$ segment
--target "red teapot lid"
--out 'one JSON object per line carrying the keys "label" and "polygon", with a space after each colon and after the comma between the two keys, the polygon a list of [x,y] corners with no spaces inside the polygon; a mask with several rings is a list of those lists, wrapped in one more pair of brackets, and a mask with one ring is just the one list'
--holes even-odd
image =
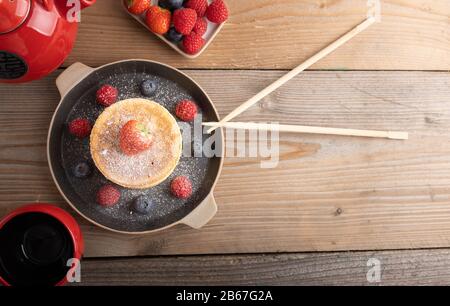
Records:
{"label": "red teapot lid", "polygon": [[0,0],[0,34],[4,34],[12,31],[19,27],[26,19],[29,13],[31,5],[31,0]]}

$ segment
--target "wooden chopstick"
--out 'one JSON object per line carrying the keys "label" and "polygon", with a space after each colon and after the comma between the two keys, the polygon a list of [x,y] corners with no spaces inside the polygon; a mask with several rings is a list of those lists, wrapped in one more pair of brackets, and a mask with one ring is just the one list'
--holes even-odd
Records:
{"label": "wooden chopstick", "polygon": [[[228,122],[249,108],[263,98],[286,83],[294,77],[320,60],[325,57],[338,48],[363,31],[376,22],[375,16],[371,16],[350,31],[311,57],[301,64],[279,79],[242,104],[221,120],[220,123]],[[208,129],[207,133],[210,133],[221,125],[218,125]]]}
{"label": "wooden chopstick", "polygon": [[230,122],[223,123],[217,122],[205,122],[201,125],[217,128],[222,127],[235,129],[258,130],[272,130],[286,132],[333,135],[367,137],[384,138],[400,140],[404,140],[408,139],[408,132],[390,131],[364,130],[354,129],[335,128],[325,127],[306,126],[296,125],[269,124],[265,123]]}

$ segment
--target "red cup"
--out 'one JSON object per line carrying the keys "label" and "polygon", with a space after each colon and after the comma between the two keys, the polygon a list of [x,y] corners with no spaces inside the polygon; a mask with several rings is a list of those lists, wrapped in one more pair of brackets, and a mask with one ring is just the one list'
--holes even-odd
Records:
{"label": "red cup", "polygon": [[[50,223],[63,231],[62,236],[66,238],[65,243],[70,247],[65,249],[68,254],[73,254],[70,258],[81,260],[84,249],[84,243],[80,227],[74,218],[68,213],[62,209],[49,204],[40,203],[38,204],[32,204],[21,207],[5,216],[0,221],[0,249],[7,254],[7,247],[13,244],[1,245],[6,242],[2,240],[2,230],[5,234],[7,230],[11,231],[14,229],[13,224],[17,223],[26,218],[31,223],[31,228],[42,230],[37,234],[29,229],[24,225],[18,229],[18,239],[21,239],[19,253],[21,249],[25,253],[29,243],[30,248],[36,247],[36,243],[42,242],[42,244],[37,246],[42,253],[42,245],[52,244],[54,241],[48,238],[54,237],[58,238],[58,236],[49,236],[52,232],[45,233],[46,225],[51,230]],[[7,286],[13,286],[5,279],[7,275],[2,275],[2,270],[5,274],[6,269],[0,266],[0,284]],[[55,281],[49,285],[62,286],[68,282],[66,275],[59,280]],[[37,264],[30,255],[24,254],[25,258],[31,262],[30,264]],[[0,253],[0,265],[6,265],[2,258],[1,250]],[[38,269],[45,269],[46,265]],[[41,222],[34,225],[33,222]],[[55,243],[60,240],[54,239]],[[71,267],[66,267],[68,271]],[[9,233],[8,237],[12,237]],[[14,248],[14,252],[18,251]],[[22,236],[22,229],[24,234]],[[44,229],[44,233],[41,231]]]}

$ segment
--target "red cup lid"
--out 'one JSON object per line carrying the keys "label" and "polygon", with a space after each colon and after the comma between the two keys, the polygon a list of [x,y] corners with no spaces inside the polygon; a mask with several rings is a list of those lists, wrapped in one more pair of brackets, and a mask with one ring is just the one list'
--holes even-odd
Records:
{"label": "red cup lid", "polygon": [[4,34],[12,31],[18,28],[26,19],[30,11],[31,4],[31,0],[0,0],[0,34]]}

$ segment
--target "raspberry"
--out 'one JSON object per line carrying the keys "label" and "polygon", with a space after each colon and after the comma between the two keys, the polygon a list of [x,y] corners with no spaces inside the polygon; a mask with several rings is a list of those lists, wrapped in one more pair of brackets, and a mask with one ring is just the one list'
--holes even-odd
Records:
{"label": "raspberry", "polygon": [[194,120],[194,119],[197,114],[197,108],[196,104],[192,101],[188,100],[182,100],[177,104],[176,109],[176,116],[182,120],[188,122]]}
{"label": "raspberry", "polygon": [[188,35],[192,30],[197,20],[197,14],[195,10],[188,8],[184,8],[182,9],[176,10],[173,15],[173,22],[174,26],[177,31],[178,32],[184,35]]}
{"label": "raspberry", "polygon": [[118,94],[118,90],[114,87],[110,85],[104,85],[97,91],[96,96],[97,102],[102,105],[107,107],[111,105],[117,101]]}
{"label": "raspberry", "polygon": [[173,195],[178,198],[185,199],[189,198],[192,194],[192,184],[188,177],[182,176],[178,176],[172,180],[170,187]]}
{"label": "raspberry", "polygon": [[75,119],[69,123],[69,133],[79,138],[83,138],[88,136],[90,134],[92,127],[90,123],[87,119],[86,119],[79,118]]}
{"label": "raspberry", "polygon": [[195,10],[197,14],[198,17],[202,17],[205,15],[208,5],[208,1],[206,0],[188,0],[184,6],[187,8],[190,8]]}
{"label": "raspberry", "polygon": [[98,204],[103,205],[101,206],[109,207],[114,205],[117,204],[120,198],[121,194],[119,190],[113,186],[111,185],[104,185],[98,190],[96,198]]}
{"label": "raspberry", "polygon": [[207,19],[214,23],[222,23],[228,19],[228,15],[229,15],[227,6],[223,0],[214,0],[209,6],[206,12]]}
{"label": "raspberry", "polygon": [[199,18],[194,26],[193,31],[194,32],[199,35],[202,36],[206,33],[207,29],[207,22],[205,18]]}
{"label": "raspberry", "polygon": [[205,43],[205,41],[202,37],[202,36],[194,32],[191,32],[191,34],[184,37],[182,44],[183,50],[185,53],[193,55],[199,52],[203,47]]}

